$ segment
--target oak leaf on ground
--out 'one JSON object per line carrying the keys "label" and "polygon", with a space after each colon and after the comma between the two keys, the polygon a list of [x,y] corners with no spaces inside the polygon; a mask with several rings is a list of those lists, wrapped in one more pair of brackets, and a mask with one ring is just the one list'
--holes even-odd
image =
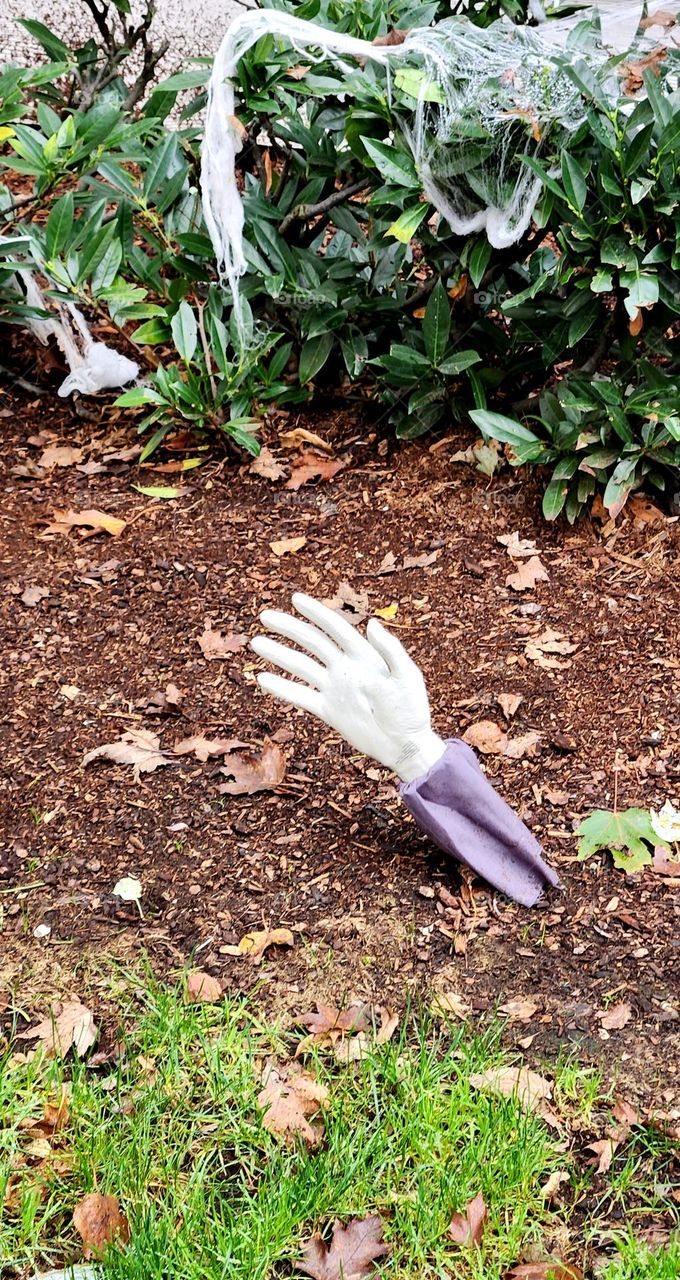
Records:
{"label": "oak leaf on ground", "polygon": [[506,735],[495,722],[488,720],[483,720],[470,725],[462,735],[463,741],[483,754],[503,754],[508,740]]}
{"label": "oak leaf on ground", "polygon": [[235,781],[220,785],[219,790],[221,794],[236,795],[253,794],[261,791],[274,790],[283,780],[286,768],[286,757],[278,744],[270,739],[265,737],[261,753],[257,755],[253,753],[231,753],[220,772]]}
{"label": "oak leaf on ground", "polygon": [[129,1226],[125,1217],[121,1212],[117,1197],[93,1192],[82,1198],[74,1208],[73,1223],[83,1242],[83,1254],[86,1259],[99,1257],[116,1238],[122,1243],[127,1243],[130,1238]]}
{"label": "oak leaf on ground", "polygon": [[69,1001],[56,1003],[48,1015],[39,1022],[36,1027],[18,1034],[17,1038],[26,1040],[37,1039],[43,1042],[49,1053],[65,1058],[72,1046],[77,1056],[82,1058],[94,1044],[98,1034],[98,1030],[91,1011],[76,998]]}
{"label": "oak leaf on ground", "polygon": [[22,602],[26,607],[35,608],[43,598],[49,597],[50,593],[48,588],[36,584],[27,586],[24,590],[20,597]]}
{"label": "oak leaf on ground", "polygon": [[262,1078],[262,1087],[257,1099],[258,1105],[263,1112],[263,1124],[266,1129],[290,1143],[300,1136],[309,1148],[316,1146],[321,1139],[323,1131],[322,1123],[311,1124],[311,1119],[318,1117],[330,1099],[328,1089],[295,1063],[280,1067],[269,1062],[265,1067]]}
{"label": "oak leaf on ground", "polygon": [[483,1196],[480,1192],[466,1207],[464,1213],[458,1212],[454,1213],[448,1229],[448,1234],[451,1240],[460,1245],[468,1246],[473,1244],[480,1245],[482,1240],[487,1215],[487,1211]]}
{"label": "oak leaf on ground", "polygon": [[146,729],[132,729],[125,732],[118,741],[106,744],[87,752],[82,761],[84,767],[96,759],[103,758],[119,764],[132,765],[134,781],[139,781],[140,774],[153,772],[158,768],[171,764],[171,760],[164,755],[160,749],[160,739],[158,735]]}
{"label": "oak leaf on ground", "polygon": [[315,1234],[304,1246],[301,1257],[296,1262],[296,1268],[316,1280],[363,1280],[374,1272],[374,1262],[389,1253],[389,1247],[382,1239],[382,1220],[377,1214],[363,1219],[353,1219],[344,1227],[338,1219],[334,1224],[330,1244],[326,1244],[320,1234]]}

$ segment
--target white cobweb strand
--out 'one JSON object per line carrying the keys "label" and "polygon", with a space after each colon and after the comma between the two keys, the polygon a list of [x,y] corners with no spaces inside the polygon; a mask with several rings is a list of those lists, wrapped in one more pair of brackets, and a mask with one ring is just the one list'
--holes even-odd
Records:
{"label": "white cobweb strand", "polygon": [[230,25],[217,53],[210,80],[202,152],[201,186],[205,222],[215,251],[220,277],[231,289],[237,330],[243,337],[243,321],[238,282],[246,267],[243,245],[244,212],[235,172],[235,157],[243,145],[234,114],[234,94],[233,81],[241,57],[263,36],[273,34],[284,38],[296,49],[320,48],[327,54],[372,59],[386,66],[390,53],[396,52],[337,32],[327,31],[314,24],[275,10],[252,10],[237,17]]}
{"label": "white cobweb strand", "polygon": [[[456,235],[485,232],[492,247],[507,248],[527,232],[543,185],[522,160],[524,154],[537,153],[552,126],[574,132],[584,117],[582,98],[561,65],[569,36],[578,23],[599,13],[602,37],[580,45],[576,56],[596,67],[607,62],[613,48],[620,52],[630,48],[636,38],[644,6],[641,0],[603,0],[563,19],[540,20],[538,27],[516,26],[504,19],[481,29],[464,17],[451,18],[431,28],[413,29],[401,45],[380,46],[323,28],[279,10],[258,9],[243,13],[231,23],[218,51],[210,81],[202,156],[201,184],[205,221],[216,255],[221,281],[230,287],[237,331],[243,345],[247,345],[238,281],[247,268],[243,245],[244,209],[235,174],[235,158],[243,143],[234,113],[234,80],[241,57],[264,35],[282,37],[308,60],[328,57],[346,68],[345,58],[370,60],[389,68],[407,59],[425,73],[425,80],[437,87],[436,101],[422,92],[414,107],[412,124],[401,124],[425,193]],[[478,139],[462,126],[471,120],[482,126],[494,148],[485,162],[466,163]],[[664,10],[680,11],[680,0],[664,0]]]}
{"label": "white cobweb strand", "polygon": [[[83,314],[72,304],[58,305],[57,312],[48,318],[28,317],[25,324],[44,346],[54,337],[67,362],[70,372],[58,389],[59,397],[65,397],[75,391],[91,395],[101,390],[118,388],[137,378],[139,371],[138,365],[105,344],[94,340]],[[31,272],[21,272],[21,288],[28,306],[50,312],[50,306]]]}

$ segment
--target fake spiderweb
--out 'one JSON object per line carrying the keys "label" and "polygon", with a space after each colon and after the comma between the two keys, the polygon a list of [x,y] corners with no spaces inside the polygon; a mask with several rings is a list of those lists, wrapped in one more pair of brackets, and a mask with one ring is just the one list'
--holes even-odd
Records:
{"label": "fake spiderweb", "polygon": [[[615,4],[604,1],[564,18],[545,19],[544,6],[536,2],[530,8],[539,25],[516,26],[504,18],[482,29],[463,16],[409,32],[401,45],[377,45],[317,26],[277,10],[252,10],[236,18],[228,29],[216,57],[210,82],[202,156],[202,192],[205,221],[214,247],[221,279],[231,290],[238,333],[245,345],[245,327],[238,281],[246,268],[243,246],[244,212],[235,174],[235,157],[242,144],[234,113],[234,76],[244,53],[266,34],[281,38],[308,60],[329,59],[349,71],[348,59],[367,59],[386,68],[389,87],[409,84],[414,109],[399,122],[425,193],[456,235],[485,232],[491,245],[501,250],[517,242],[527,231],[543,185],[523,157],[540,154],[548,137],[558,130],[565,137],[575,132],[584,118],[584,100],[566,68],[580,63],[595,71],[609,62],[613,53],[640,53],[659,44],[669,17],[680,13],[680,0],[665,0],[656,25],[653,12],[641,23],[646,6],[639,0],[624,0]],[[614,68],[603,90],[614,105],[621,93],[621,81]]]}

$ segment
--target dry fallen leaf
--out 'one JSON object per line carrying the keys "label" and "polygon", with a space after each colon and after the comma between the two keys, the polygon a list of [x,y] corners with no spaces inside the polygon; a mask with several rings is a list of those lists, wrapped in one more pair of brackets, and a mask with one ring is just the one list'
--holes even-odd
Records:
{"label": "dry fallen leaf", "polygon": [[272,452],[266,447],[262,447],[257,458],[254,459],[249,468],[250,473],[271,481],[277,481],[283,478],[286,473],[286,468],[277,460]]}
{"label": "dry fallen leaf", "polygon": [[523,700],[523,696],[518,694],[506,693],[499,693],[496,697],[496,701],[500,707],[505,717],[508,721],[514,716]]}
{"label": "dry fallen leaf", "polygon": [[41,1020],[37,1026],[18,1035],[18,1039],[39,1039],[44,1043],[49,1052],[65,1058],[72,1046],[79,1057],[83,1057],[95,1042],[98,1032],[91,1011],[77,999],[56,1003],[51,1010],[49,1015]]}
{"label": "dry fallen leaf", "polygon": [[394,1011],[386,1007],[377,1007],[371,1011],[372,1017],[370,1029],[360,1030],[350,1037],[345,1037],[334,1045],[334,1054],[337,1060],[345,1065],[362,1060],[378,1046],[388,1043],[393,1036],[399,1024],[399,1015]]}
{"label": "dry fallen leaf", "polygon": [[337,1219],[334,1224],[330,1245],[326,1244],[319,1234],[314,1235],[304,1246],[301,1257],[295,1263],[295,1268],[316,1280],[363,1280],[374,1272],[374,1262],[389,1252],[389,1246],[382,1240],[382,1222],[378,1214],[361,1220],[353,1219],[344,1227]]}
{"label": "dry fallen leaf", "polygon": [[451,1240],[460,1245],[468,1246],[473,1244],[480,1245],[482,1241],[487,1212],[483,1197],[480,1192],[467,1206],[464,1213],[457,1212],[453,1214],[448,1230],[448,1234]]}
{"label": "dry fallen leaf", "polygon": [[496,723],[489,720],[483,720],[469,726],[463,735],[463,741],[483,754],[503,754],[507,744],[507,736]]}
{"label": "dry fallen leaf", "polygon": [[541,1189],[541,1194],[546,1201],[551,1201],[557,1194],[561,1186],[570,1181],[570,1176],[568,1172],[564,1170],[556,1170],[550,1175]]}
{"label": "dry fallen leaf", "polygon": [[214,1003],[220,1001],[224,992],[224,986],[220,979],[201,971],[196,971],[188,974],[186,988],[186,1003]]}
{"label": "dry fallen leaf", "polygon": [[138,782],[141,774],[153,772],[158,768],[172,763],[160,750],[160,737],[146,729],[131,729],[123,734],[119,740],[101,746],[85,754],[82,763],[84,767],[97,758],[104,758],[119,764],[133,765],[133,778]]}
{"label": "dry fallen leaf", "polygon": [[571,660],[562,662],[557,658],[549,655],[565,655],[572,654],[578,649],[578,645],[571,642],[561,633],[547,627],[536,639],[528,640],[525,646],[525,655],[530,661],[534,661],[544,669],[566,669],[572,665]]}
{"label": "dry fallen leaf", "polygon": [[317,479],[324,481],[332,479],[344,466],[343,461],[322,456],[307,449],[300,457],[299,461],[293,467],[290,477],[285,486],[286,489],[295,491],[312,480]]}
{"label": "dry fallen leaf", "polygon": [[262,1079],[263,1087],[258,1096],[258,1106],[264,1111],[263,1124],[266,1129],[288,1141],[294,1141],[297,1136],[301,1137],[308,1147],[317,1146],[322,1136],[322,1124],[310,1124],[310,1117],[316,1117],[328,1103],[329,1095],[327,1088],[294,1063],[279,1068],[270,1063],[265,1068]]}
{"label": "dry fallen leaf", "polygon": [[224,755],[247,746],[245,742],[238,739],[209,739],[201,735],[194,735],[176,742],[173,748],[173,754],[180,756],[190,754],[194,754],[199,761],[205,763],[210,757]]}
{"label": "dry fallen leaf", "polygon": [[322,600],[327,607],[340,611],[353,623],[364,621],[370,611],[369,597],[367,591],[357,591],[346,581],[342,581],[333,596]]}
{"label": "dry fallen leaf", "polygon": [[75,527],[82,527],[90,530],[82,536],[87,537],[103,531],[113,536],[119,536],[126,527],[126,521],[95,509],[88,509],[81,512],[76,512],[72,510],[55,510],[53,521],[46,527],[42,536],[53,534],[67,534]]}
{"label": "dry fallen leaf", "polygon": [[205,630],[197,640],[205,658],[210,661],[224,658],[238,651],[247,645],[249,637],[245,634],[230,634],[223,636],[218,630],[213,630],[209,619],[207,619]]}
{"label": "dry fallen leaf", "polygon": [[50,593],[48,588],[36,585],[26,587],[21,596],[22,603],[27,607],[33,608],[37,606],[42,599],[48,597]]}
{"label": "dry fallen leaf", "polygon": [[38,465],[46,469],[57,467],[67,467],[82,462],[84,450],[70,446],[48,446],[38,460]]}
{"label": "dry fallen leaf", "polygon": [[513,759],[522,759],[526,757],[536,756],[540,742],[540,735],[535,731],[529,731],[523,735],[508,740],[503,751],[504,756]]}
{"label": "dry fallen leaf", "polygon": [[552,1084],[543,1077],[525,1067],[498,1067],[470,1076],[470,1084],[475,1088],[500,1094],[505,1097],[516,1097],[524,1110],[528,1111],[541,1110],[540,1104],[552,1096]]}
{"label": "dry fallen leaf", "polygon": [[614,1155],[619,1145],[618,1141],[610,1137],[608,1137],[587,1145],[586,1150],[593,1151],[595,1157],[596,1171],[601,1174],[606,1172],[610,1169]]}
{"label": "dry fallen leaf", "polygon": [[436,994],[432,1000],[431,1007],[433,1013],[438,1016],[445,1016],[452,1015],[465,1021],[472,1013],[472,1006],[461,996],[453,991],[444,991]]}
{"label": "dry fallen leaf", "polygon": [[279,434],[279,442],[284,448],[293,449],[303,449],[306,444],[324,453],[333,454],[332,446],[315,433],[303,428],[298,427]]}
{"label": "dry fallen leaf", "polygon": [[306,536],[298,536],[296,537],[270,542],[270,550],[279,558],[287,554],[294,554],[304,547],[307,541]]}
{"label": "dry fallen leaf", "polygon": [[531,1000],[522,999],[508,1001],[500,1006],[500,1012],[505,1014],[512,1022],[528,1022],[533,1018],[539,1007],[537,1003]]}
{"label": "dry fallen leaf", "polygon": [[537,548],[533,540],[525,539],[520,538],[519,533],[515,531],[511,534],[498,536],[497,540],[500,544],[504,545],[508,554],[513,558],[532,557],[537,554]]}
{"label": "dry fallen leaf", "polygon": [[663,845],[655,846],[653,864],[647,869],[657,874],[670,877],[680,877],[680,860],[674,860],[667,847]]}
{"label": "dry fallen leaf", "polygon": [[275,928],[252,931],[244,936],[235,948],[229,948],[227,953],[246,956],[256,965],[260,963],[269,946],[292,946],[294,942],[294,935],[288,928]]}
{"label": "dry fallen leaf", "polygon": [[519,1264],[506,1273],[505,1280],[583,1280],[583,1272],[576,1266],[557,1259]]}
{"label": "dry fallen leaf", "polygon": [[630,1004],[621,1002],[617,1004],[606,1012],[598,1015],[599,1020],[603,1029],[608,1030],[618,1030],[623,1028],[630,1020],[632,1016],[632,1010]]}
{"label": "dry fallen leaf", "polygon": [[532,556],[531,558],[523,561],[518,565],[515,572],[507,576],[505,582],[511,589],[518,592],[534,589],[538,581],[550,581],[548,573],[538,556]]}
{"label": "dry fallen leaf", "polygon": [[232,777],[234,781],[220,785],[219,790],[221,794],[236,795],[253,794],[260,791],[273,790],[282,782],[286,768],[286,758],[279,745],[267,737],[263,743],[262,751],[259,756],[252,753],[230,754],[224,767],[219,771],[226,776]]}
{"label": "dry fallen leaf", "polygon": [[117,1239],[122,1243],[127,1243],[130,1238],[129,1226],[126,1219],[120,1210],[119,1202],[116,1197],[93,1192],[82,1198],[76,1206],[73,1216],[73,1223],[83,1242],[83,1256],[87,1259],[100,1256],[113,1241]]}
{"label": "dry fallen leaf", "polygon": [[301,1016],[297,1021],[308,1029],[309,1034],[302,1039],[297,1047],[295,1056],[298,1057],[314,1048],[319,1049],[332,1048],[347,1035],[362,1031],[367,1031],[370,1026],[370,1006],[359,1002],[353,1003],[341,1010],[333,1006],[317,1001],[317,1009]]}
{"label": "dry fallen leaf", "polygon": [[435,563],[441,554],[441,549],[437,549],[429,553],[423,553],[411,556],[405,556],[401,566],[403,570],[407,570],[415,568],[425,568]]}

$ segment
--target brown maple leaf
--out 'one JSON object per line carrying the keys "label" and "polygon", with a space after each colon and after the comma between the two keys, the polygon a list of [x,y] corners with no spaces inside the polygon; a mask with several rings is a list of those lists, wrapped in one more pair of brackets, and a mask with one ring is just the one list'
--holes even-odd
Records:
{"label": "brown maple leaf", "polygon": [[464,1213],[457,1212],[453,1214],[448,1230],[448,1234],[452,1241],[465,1246],[481,1244],[487,1215],[487,1211],[483,1196],[480,1192],[475,1198],[468,1203]]}
{"label": "brown maple leaf", "polygon": [[321,1123],[311,1124],[310,1118],[317,1117],[328,1103],[329,1095],[327,1088],[293,1062],[281,1068],[269,1062],[265,1068],[262,1079],[263,1086],[256,1101],[264,1113],[262,1122],[265,1128],[288,1142],[292,1142],[299,1136],[309,1148],[318,1145],[323,1131]]}
{"label": "brown maple leaf", "polygon": [[260,755],[252,753],[233,753],[228,756],[225,765],[220,771],[226,776],[233,778],[233,782],[223,784],[218,788],[221,794],[236,795],[253,794],[260,791],[273,790],[282,782],[286,768],[286,758],[279,745],[266,737]]}
{"label": "brown maple leaf", "polygon": [[85,1259],[100,1256],[111,1242],[117,1239],[122,1243],[127,1243],[130,1238],[129,1226],[125,1217],[121,1212],[117,1197],[93,1192],[82,1198],[76,1206],[73,1216],[73,1224],[83,1240],[83,1254]]}
{"label": "brown maple leaf", "polygon": [[304,485],[315,479],[326,481],[332,479],[345,465],[342,461],[318,454],[311,450],[305,450],[300,456],[299,460],[293,467],[290,478],[286,483],[285,488],[291,490],[297,490]]}
{"label": "brown maple leaf", "polygon": [[133,766],[134,781],[139,782],[140,774],[153,772],[158,768],[172,763],[160,750],[160,737],[146,729],[131,729],[123,734],[116,742],[105,744],[88,752],[83,758],[82,765],[86,766],[96,759],[103,758],[119,764],[128,764]]}
{"label": "brown maple leaf", "polygon": [[538,556],[531,556],[530,558],[519,563],[516,567],[516,571],[506,577],[506,586],[518,592],[534,589],[538,581],[550,581],[548,573]]}
{"label": "brown maple leaf", "polygon": [[286,469],[275,457],[271,450],[265,446],[261,448],[259,455],[254,459],[249,468],[250,473],[262,478],[273,482],[282,479],[286,473]]}
{"label": "brown maple leaf", "polygon": [[49,1053],[62,1057],[66,1056],[73,1046],[78,1057],[83,1057],[92,1046],[97,1038],[98,1030],[91,1011],[77,999],[64,1002],[59,1002],[54,1005],[47,1016],[40,1021],[37,1026],[18,1035],[18,1039],[39,1039],[44,1043]]}
{"label": "brown maple leaf", "polygon": [[375,1261],[389,1252],[389,1247],[382,1239],[382,1220],[377,1214],[363,1219],[353,1219],[345,1227],[337,1219],[334,1224],[330,1244],[326,1245],[320,1234],[315,1234],[304,1246],[301,1257],[296,1262],[297,1269],[317,1280],[362,1280],[373,1273]]}
{"label": "brown maple leaf", "polygon": [[332,1048],[347,1035],[368,1030],[370,1026],[370,1009],[368,1005],[358,1002],[352,1004],[341,1010],[331,1005],[316,1001],[316,1012],[311,1011],[297,1019],[310,1033],[301,1040],[296,1049],[296,1057],[300,1056],[313,1048],[322,1049]]}

